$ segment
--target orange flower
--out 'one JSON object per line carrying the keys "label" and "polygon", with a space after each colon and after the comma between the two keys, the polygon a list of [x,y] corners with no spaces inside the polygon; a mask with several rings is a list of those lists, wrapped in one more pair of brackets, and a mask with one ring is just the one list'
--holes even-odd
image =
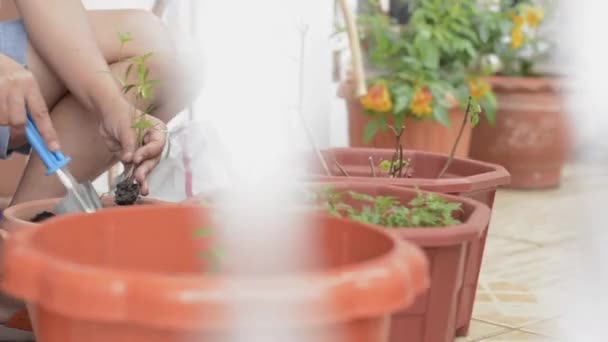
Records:
{"label": "orange flower", "polygon": [[482,98],[486,95],[487,95],[490,90],[490,87],[488,83],[484,81],[478,79],[476,80],[472,80],[472,79],[467,81],[469,89],[471,95],[474,99],[478,100]]}
{"label": "orange flower", "polygon": [[544,18],[544,12],[540,7],[532,6],[526,6],[525,9],[525,18],[528,25],[533,28],[536,28]]}
{"label": "orange flower", "polygon": [[520,15],[514,13],[512,14],[511,15],[511,19],[515,26],[517,27],[521,27],[525,23],[524,18]]}
{"label": "orange flower", "polygon": [[512,29],[511,36],[511,45],[510,43],[511,48],[515,50],[520,48],[524,44],[525,38],[522,28],[519,26],[517,26]]}
{"label": "orange flower", "polygon": [[384,82],[378,82],[368,89],[368,93],[360,99],[362,106],[367,109],[375,112],[384,113],[388,112],[392,110],[393,106],[390,94],[388,88]]}
{"label": "orange flower", "polygon": [[410,109],[414,115],[420,118],[426,117],[432,114],[432,103],[433,97],[430,91],[426,88],[418,88],[415,93],[412,100],[410,105]]}

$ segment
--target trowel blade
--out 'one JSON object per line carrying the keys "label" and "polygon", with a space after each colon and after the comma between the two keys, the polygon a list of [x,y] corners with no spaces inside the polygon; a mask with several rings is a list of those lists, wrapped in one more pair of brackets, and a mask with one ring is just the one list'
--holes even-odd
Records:
{"label": "trowel blade", "polygon": [[[55,209],[55,214],[62,214],[80,212],[84,212],[88,211],[82,206],[85,205],[89,208],[97,209],[102,207],[98,194],[90,182],[85,182],[87,183],[78,184],[73,191],[68,191],[67,195],[59,202]],[[84,204],[80,202],[74,191],[78,191],[80,196],[85,202]]]}

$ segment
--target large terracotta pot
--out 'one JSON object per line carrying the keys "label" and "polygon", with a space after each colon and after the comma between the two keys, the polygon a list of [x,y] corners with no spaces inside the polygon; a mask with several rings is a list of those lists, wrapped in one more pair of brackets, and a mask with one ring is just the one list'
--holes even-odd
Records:
{"label": "large terracotta pot", "polygon": [[473,134],[470,154],[472,158],[502,165],[512,174],[510,187],[528,189],[550,188],[560,185],[562,167],[566,159],[568,135],[567,124],[559,90],[559,79],[544,78],[494,77],[491,82],[498,99],[497,125],[491,126],[486,120],[482,120]]}
{"label": "large terracotta pot", "polygon": [[[400,241],[384,231],[366,225],[315,213],[310,213],[309,232],[314,240],[309,251],[314,257],[291,269],[257,271],[255,264],[244,273],[225,271],[211,275],[206,272],[207,262],[200,257],[201,245],[194,233],[202,227],[213,226],[212,212],[197,206],[141,206],[103,211],[88,215],[83,214],[69,215],[51,220],[33,229],[22,230],[10,236],[5,247],[2,289],[11,295],[34,304],[37,317],[37,334],[40,342],[123,342],[228,341],[234,338],[236,303],[245,307],[299,308],[280,315],[285,326],[276,326],[263,315],[248,315],[242,323],[261,339],[285,328],[291,342],[386,342],[391,313],[409,305],[428,287],[427,260],[418,248]],[[225,252],[227,266],[243,263],[238,249]],[[307,315],[297,314],[306,310]]]}
{"label": "large terracotta pot", "polygon": [[[468,159],[454,159],[445,176],[440,179],[436,178],[448,158],[446,155],[417,151],[404,151],[404,157],[411,159],[413,170],[413,178],[400,178],[372,177],[368,158],[372,157],[376,165],[382,160],[390,160],[394,150],[386,149],[358,148],[336,148],[323,151],[324,157],[332,167],[332,175],[340,175],[340,172],[332,161],[336,160],[351,177],[337,176],[321,176],[321,168],[317,166],[312,172],[318,175],[310,178],[316,181],[331,182],[360,182],[407,187],[415,187],[425,190],[467,197],[479,201],[492,208],[497,188],[508,184],[510,179],[509,173],[502,166]],[[457,335],[464,336],[468,334],[478,282],[487,236],[486,229],[471,244],[466,256],[466,263],[464,271],[464,284],[460,290],[459,301],[456,321]]]}
{"label": "large terracotta pot", "polygon": [[[449,112],[451,127],[446,127],[431,119],[423,120],[407,119],[405,123],[405,132],[401,139],[404,148],[416,150],[449,154],[456,139],[464,117],[464,112],[456,107]],[[352,96],[352,83],[348,81],[341,85],[339,95],[345,99],[348,115],[349,146],[356,147],[395,148],[396,144],[395,134],[390,131],[379,131],[369,144],[365,144],[363,139],[365,127],[369,121],[369,117],[364,111],[358,99]],[[472,127],[468,122],[457,147],[455,155],[461,157],[466,157],[469,151]]]}
{"label": "large terracotta pot", "polygon": [[[414,228],[410,227],[392,228],[389,231],[399,238],[413,243],[423,248],[430,263],[431,273],[431,286],[425,294],[419,297],[414,305],[392,316],[390,341],[395,342],[411,341],[422,342],[453,342],[458,325],[457,316],[459,305],[459,297],[465,284],[467,265],[467,254],[486,232],[490,216],[490,210],[486,205],[470,199],[451,196],[442,196],[449,201],[463,204],[459,219],[464,223],[454,226],[430,228]],[[343,182],[331,184],[336,191],[353,191],[374,196],[391,196],[397,198],[401,203],[406,204],[416,197],[417,192],[411,189],[367,183],[357,183]],[[360,201],[348,204],[361,206]]]}
{"label": "large terracotta pot", "polygon": [[[7,208],[3,213],[3,218],[0,226],[4,232],[11,234],[27,228],[37,227],[38,223],[33,223],[29,221],[38,214],[44,211],[52,212],[61,200],[57,198],[55,199],[49,199],[27,202]],[[11,328],[29,331],[33,331],[32,323],[28,314],[24,308],[16,312],[7,322],[6,326]],[[101,197],[103,208],[110,208],[115,206],[113,197],[107,196]],[[148,205],[167,204],[166,202],[151,198],[141,198],[141,203]],[[31,314],[33,312],[28,308]]]}

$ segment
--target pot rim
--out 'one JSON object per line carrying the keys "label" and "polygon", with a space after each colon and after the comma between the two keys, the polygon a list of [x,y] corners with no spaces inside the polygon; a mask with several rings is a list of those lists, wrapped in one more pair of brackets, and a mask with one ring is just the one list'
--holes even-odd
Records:
{"label": "pot rim", "polygon": [[[341,182],[350,181],[364,183],[369,183],[371,178],[376,183],[385,185],[418,187],[422,190],[431,191],[436,191],[440,188],[442,193],[462,193],[478,191],[492,187],[496,187],[508,184],[510,181],[510,174],[504,167],[494,164],[466,158],[462,158],[454,157],[452,164],[453,167],[455,162],[472,165],[486,169],[489,171],[467,176],[461,176],[449,178],[403,178],[369,177],[351,176],[347,178],[342,176],[333,176],[317,175],[315,180],[319,180],[323,182]],[[346,147],[339,147],[322,150],[326,153],[330,155],[336,152],[342,152],[346,151],[355,152],[372,156],[379,153],[392,153],[393,149],[368,148]],[[428,156],[438,158],[448,158],[448,156],[443,154],[416,150],[403,150],[404,154],[409,154],[423,156]]]}
{"label": "pot rim", "polygon": [[[39,305],[48,310],[77,319],[135,323],[175,329],[227,329],[231,322],[226,316],[226,303],[260,304],[281,303],[285,300],[284,288],[289,288],[294,297],[289,297],[289,305],[319,307],[327,310],[315,310],[314,315],[299,317],[292,323],[297,325],[310,324],[317,325],[388,314],[409,304],[429,286],[428,266],[426,258],[420,249],[403,241],[381,229],[353,222],[347,224],[374,231],[391,242],[391,248],[383,254],[358,263],[316,271],[285,273],[266,277],[246,276],[213,276],[198,274],[173,276],[159,273],[119,270],[73,262],[36,249],[33,242],[38,231],[80,217],[84,220],[91,219],[95,215],[99,219],[129,211],[205,210],[200,206],[189,205],[171,206],[151,205],[137,208],[116,208],[110,211],[103,211],[87,216],[80,214],[63,215],[41,225],[12,234],[5,244],[4,269],[2,289],[16,297]],[[317,218],[343,224],[348,221],[313,212]],[[91,306],[92,296],[96,304]],[[176,309],[176,313],[166,309]]]}
{"label": "pot rim", "polygon": [[[40,223],[31,222],[24,217],[26,210],[28,213],[30,208],[40,208],[40,210],[44,210],[44,208],[55,207],[63,198],[52,198],[50,199],[43,199],[30,201],[21,203],[8,207],[2,211],[3,219],[22,225],[33,226],[39,225]],[[143,203],[148,204],[169,204],[171,203],[148,197],[142,197]],[[114,196],[104,195],[100,197],[103,204]],[[104,210],[117,208],[113,206],[104,207]]]}

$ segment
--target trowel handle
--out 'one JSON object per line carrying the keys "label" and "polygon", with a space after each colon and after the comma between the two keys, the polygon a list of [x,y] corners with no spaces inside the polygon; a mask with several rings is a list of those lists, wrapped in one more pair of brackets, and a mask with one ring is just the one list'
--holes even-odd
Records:
{"label": "trowel handle", "polygon": [[71,160],[71,158],[67,158],[60,151],[54,152],[50,151],[46,143],[43,139],[38,130],[29,113],[28,112],[25,131],[27,140],[31,146],[36,152],[47,168],[47,175],[50,175],[54,173],[59,169],[67,165]]}

